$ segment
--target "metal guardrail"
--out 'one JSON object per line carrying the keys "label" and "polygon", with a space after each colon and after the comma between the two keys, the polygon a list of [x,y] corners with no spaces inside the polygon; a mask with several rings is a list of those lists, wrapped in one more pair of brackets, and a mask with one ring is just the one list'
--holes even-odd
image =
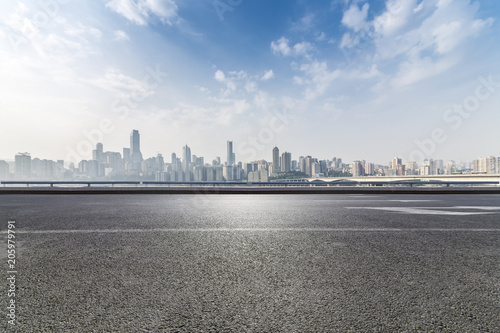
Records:
{"label": "metal guardrail", "polygon": [[166,186],[225,186],[279,186],[290,187],[303,186],[312,187],[321,186],[325,187],[336,186],[407,186],[411,187],[416,186],[424,186],[429,185],[450,187],[451,186],[496,185],[500,185],[499,181],[423,181],[416,180],[406,181],[364,181],[344,180],[324,181],[321,180],[317,181],[270,181],[266,182],[218,181],[169,182],[151,181],[1,181],[0,183],[4,188],[7,185],[25,185],[28,187],[31,185],[46,185],[51,187],[65,185],[85,185],[90,188],[93,185],[107,185],[112,187],[115,185],[122,185],[145,186],[153,185]]}

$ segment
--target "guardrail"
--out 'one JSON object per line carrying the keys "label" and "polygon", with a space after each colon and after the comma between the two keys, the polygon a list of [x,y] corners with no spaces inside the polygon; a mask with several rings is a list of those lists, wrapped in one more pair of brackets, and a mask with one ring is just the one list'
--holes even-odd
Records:
{"label": "guardrail", "polygon": [[251,187],[265,186],[302,187],[315,187],[320,186],[324,187],[339,186],[407,186],[411,187],[418,186],[444,186],[448,187],[453,186],[469,186],[500,185],[500,181],[420,181],[416,180],[406,181],[366,181],[344,180],[336,180],[332,181],[276,181],[260,182],[226,181],[203,181],[181,182],[139,181],[1,181],[0,183],[4,188],[7,185],[26,185],[27,187],[34,186],[46,185],[50,187],[69,185],[86,185],[87,187],[100,186],[130,185],[135,187],[142,186],[146,187],[151,185],[164,186],[210,186],[215,187],[219,186],[224,187],[236,186]]}

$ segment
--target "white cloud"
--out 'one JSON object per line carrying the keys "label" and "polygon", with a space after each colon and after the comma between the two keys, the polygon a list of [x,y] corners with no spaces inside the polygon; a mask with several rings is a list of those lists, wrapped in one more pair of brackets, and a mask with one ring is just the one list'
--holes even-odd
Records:
{"label": "white cloud", "polygon": [[315,18],[314,14],[310,13],[308,13],[303,17],[296,23],[294,24],[292,28],[293,30],[302,31],[306,31],[312,28],[314,24],[314,18]]}
{"label": "white cloud", "polygon": [[267,71],[266,71],[262,77],[261,76],[261,80],[265,81],[270,79],[273,78],[274,78],[274,73],[272,69]]}
{"label": "white cloud", "polygon": [[220,70],[217,70],[215,73],[214,77],[217,81],[222,82],[224,82],[226,78],[224,72]]}
{"label": "white cloud", "polygon": [[313,47],[312,46],[309,42],[302,42],[294,45],[293,49],[295,54],[298,55],[307,57],[309,56],[309,52],[312,51]]}
{"label": "white cloud", "polygon": [[416,0],[388,0],[386,3],[386,11],[373,20],[373,26],[376,32],[384,36],[389,36],[393,35],[407,25],[408,25],[415,13],[422,10],[423,3],[418,5]]}
{"label": "white cloud", "polygon": [[349,33],[345,33],[342,38],[341,42],[339,46],[341,48],[349,48],[349,49],[354,47],[359,43],[360,39],[357,35],[352,35]]}
{"label": "white cloud", "polygon": [[352,4],[349,9],[344,12],[342,20],[342,23],[346,26],[352,29],[357,32],[358,31],[366,29],[369,26],[366,20],[368,15],[369,4],[365,3],[360,10],[357,4]]}
{"label": "white cloud", "polygon": [[316,99],[324,94],[326,90],[330,87],[331,83],[335,80],[341,75],[341,71],[337,69],[338,70],[329,71],[326,62],[313,61],[312,63],[303,65],[302,64],[301,69],[310,79],[310,85],[305,91],[305,98],[310,101]]}
{"label": "white cloud", "polygon": [[453,57],[449,57],[439,60],[434,60],[429,57],[425,57],[423,58],[416,58],[402,63],[398,73],[390,82],[393,87],[399,89],[413,84],[424,79],[436,76],[442,73],[452,67],[457,63],[457,59]]}
{"label": "white cloud", "polygon": [[284,56],[290,55],[291,49],[289,45],[288,46],[289,40],[284,37],[282,37],[277,41],[272,41],[271,44],[271,48],[273,52],[273,54],[280,54]]}
{"label": "white cloud", "polygon": [[297,43],[292,47],[290,47],[288,38],[282,37],[279,40],[271,42],[271,49],[274,54],[280,54],[283,56],[299,56],[310,57],[309,52],[314,49],[311,43],[306,41]]}
{"label": "white cloud", "polygon": [[106,7],[107,7],[120,14],[129,20],[139,25],[147,25],[151,15],[158,17],[162,22],[171,25],[177,17],[177,6],[173,0],[111,0],[106,3]]}
{"label": "white cloud", "polygon": [[328,38],[326,38],[326,34],[323,32],[321,32],[318,36],[317,34],[316,41],[324,41]]}
{"label": "white cloud", "polygon": [[123,31],[122,30],[118,30],[114,32],[114,40],[119,41],[123,41],[128,40],[130,39],[128,35]]}
{"label": "white cloud", "polygon": [[343,35],[339,45],[340,49],[350,49],[357,48],[360,56],[355,60],[366,61],[376,65],[377,72],[372,72],[368,77],[382,76],[378,68],[384,68],[389,76],[394,75],[393,79],[387,79],[393,87],[402,87],[410,85],[443,72],[460,62],[466,48],[467,41],[472,37],[476,37],[493,23],[493,18],[481,19],[475,18],[480,4],[466,0],[439,0],[429,1],[407,0],[386,0],[386,10],[371,21],[367,21],[369,7],[366,2],[360,9],[357,2],[352,2],[349,8],[344,13],[342,24],[351,29]]}
{"label": "white cloud", "polygon": [[150,96],[154,94],[153,90],[148,89],[147,85],[141,80],[136,79],[123,74],[117,69],[113,68],[109,68],[103,76],[98,77],[91,79],[85,80],[81,80],[92,84],[97,87],[114,93],[118,97],[127,97],[132,95],[136,96],[145,97]]}
{"label": "white cloud", "polygon": [[257,89],[257,85],[256,83],[252,81],[248,81],[245,85],[245,89],[246,91],[252,93],[250,92],[255,92]]}

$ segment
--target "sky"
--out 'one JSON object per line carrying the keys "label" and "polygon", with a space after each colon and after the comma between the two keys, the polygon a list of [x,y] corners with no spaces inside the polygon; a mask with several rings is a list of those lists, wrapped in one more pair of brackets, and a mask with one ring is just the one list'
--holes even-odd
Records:
{"label": "sky", "polygon": [[400,0],[374,1],[352,0],[315,1],[295,0],[106,0],[86,1],[52,0],[23,1],[0,2],[0,159],[13,160],[17,152],[29,152],[35,158],[74,161],[90,158],[96,142],[103,142],[105,151],[120,151],[129,146],[131,130],[138,129],[141,135],[141,150],[145,158],[162,154],[168,162],[172,151],[181,156],[183,144],[189,145],[193,154],[204,157],[207,163],[217,156],[226,161],[226,140],[233,140],[237,161],[270,160],[273,146],[292,153],[292,160],[306,154],[321,159],[342,158],[346,163],[357,159],[386,165],[394,156],[417,162],[429,158],[460,161],[489,155],[500,156],[500,28],[500,2],[493,0]]}

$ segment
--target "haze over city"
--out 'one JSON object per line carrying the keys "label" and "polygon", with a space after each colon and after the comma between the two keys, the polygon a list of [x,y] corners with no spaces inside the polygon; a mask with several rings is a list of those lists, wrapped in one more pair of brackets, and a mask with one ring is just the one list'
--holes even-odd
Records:
{"label": "haze over city", "polygon": [[[0,141],[0,159],[12,160],[15,154],[26,151],[37,157],[56,160],[65,158],[71,148],[76,149],[88,133],[100,128],[102,120],[106,121],[110,129],[101,140],[110,151],[121,151],[133,127],[142,133],[144,156],[154,156],[159,152],[166,156],[188,143],[194,152],[201,152],[207,158],[225,155],[225,141],[233,139],[237,156],[245,161],[242,152],[252,139],[261,137],[255,159],[269,159],[269,152],[275,145],[294,152],[295,156],[310,154],[322,159],[341,155],[345,161],[364,159],[384,165],[396,155],[411,161],[410,154],[419,148],[416,142],[432,139],[436,128],[441,139],[426,157],[470,161],[481,156],[498,155],[500,89],[498,20],[500,5],[497,1],[314,1],[234,1],[231,5],[222,1],[136,1],[122,0],[83,2],[53,1],[4,2],[0,3],[0,114]],[[281,114],[289,114],[288,123],[275,118]]]}

